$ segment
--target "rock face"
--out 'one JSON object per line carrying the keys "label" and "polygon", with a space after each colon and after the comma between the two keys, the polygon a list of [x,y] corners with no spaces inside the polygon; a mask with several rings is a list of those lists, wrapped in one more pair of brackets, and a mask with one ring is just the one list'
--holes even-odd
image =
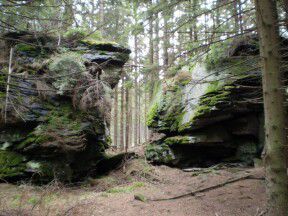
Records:
{"label": "rock face", "polygon": [[[0,179],[9,180],[15,180],[27,178],[45,183],[54,178],[66,182],[81,180],[88,175],[97,173],[97,164],[105,159],[105,150],[108,146],[110,141],[108,128],[109,122],[111,92],[121,77],[122,67],[129,58],[130,50],[113,43],[95,41],[79,40],[72,43],[64,38],[62,47],[57,46],[57,40],[52,37],[45,35],[35,36],[27,32],[16,33],[12,32],[2,36],[7,39],[1,43],[2,48],[6,50],[6,61],[3,61],[0,79],[2,84],[0,88],[1,111],[0,124]],[[8,96],[8,103],[6,107],[7,67],[10,47],[14,47],[13,60],[13,69]]]}
{"label": "rock face", "polygon": [[160,86],[148,115],[148,126],[157,133],[165,133],[165,137],[154,141],[146,148],[146,155],[148,159],[157,164],[168,164],[182,167],[195,166],[209,166],[215,163],[224,161],[235,162],[243,162],[247,164],[253,164],[253,159],[260,156],[263,148],[263,118],[261,76],[261,71],[258,67],[259,53],[256,39],[252,37],[244,40],[231,42],[212,47],[210,52],[203,61],[192,66],[183,68],[174,77],[169,80],[165,86]]}

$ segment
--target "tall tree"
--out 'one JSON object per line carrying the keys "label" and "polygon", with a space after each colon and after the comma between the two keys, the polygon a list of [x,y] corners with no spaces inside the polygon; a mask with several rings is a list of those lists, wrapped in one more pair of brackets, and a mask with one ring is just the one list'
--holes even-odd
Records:
{"label": "tall tree", "polygon": [[260,37],[260,46],[263,69],[263,86],[265,122],[266,154],[265,158],[268,201],[268,216],[285,216],[288,212],[288,189],[287,166],[286,160],[287,158],[287,140],[285,128],[285,124],[286,114],[284,104],[284,94],[282,86],[280,68],[280,39],[278,25],[278,20],[276,4],[276,0],[255,0],[258,30]]}
{"label": "tall tree", "polygon": [[[169,8],[165,8],[163,11],[163,20],[164,24],[163,29],[164,27],[163,46],[163,68],[165,73],[167,73],[167,71],[169,64],[169,48],[170,44],[169,31],[169,24],[168,22],[170,17],[169,14]],[[162,4],[168,3],[164,0],[162,0]],[[168,5],[167,7],[169,7]]]}
{"label": "tall tree", "polygon": [[120,149],[121,151],[125,150],[125,140],[124,131],[125,123],[124,125],[125,111],[125,96],[124,81],[124,77],[122,74],[121,85],[121,104],[120,121],[120,144],[119,142]]}
{"label": "tall tree", "polygon": [[[129,98],[130,100],[130,98],[128,85],[126,83],[125,90],[126,99],[125,102],[125,108],[126,112],[125,116],[126,122],[125,139],[126,140],[125,151],[128,152],[128,150],[130,143],[130,139],[129,141],[130,135],[130,115],[131,117],[130,112],[130,108],[131,106]],[[128,78],[127,74],[126,77],[126,82],[129,81]]]}
{"label": "tall tree", "polygon": [[114,124],[113,122],[114,130],[114,139],[113,139],[115,147],[118,148],[118,109],[119,111],[118,104],[118,85],[117,85],[114,90]]}

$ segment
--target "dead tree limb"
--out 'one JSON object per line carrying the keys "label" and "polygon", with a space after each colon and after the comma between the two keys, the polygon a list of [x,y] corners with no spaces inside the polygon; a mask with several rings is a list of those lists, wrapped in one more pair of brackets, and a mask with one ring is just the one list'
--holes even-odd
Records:
{"label": "dead tree limb", "polygon": [[[257,178],[250,174],[242,176],[241,176],[237,178],[230,179],[222,183],[208,187],[198,190],[193,191],[186,194],[179,195],[174,197],[167,198],[153,199],[147,199],[150,201],[165,201],[174,200],[187,197],[190,196],[194,196],[200,193],[202,193],[210,191],[227,185],[230,184],[243,180],[249,179],[253,179],[262,180],[262,178]],[[264,181],[264,178],[263,179]]]}

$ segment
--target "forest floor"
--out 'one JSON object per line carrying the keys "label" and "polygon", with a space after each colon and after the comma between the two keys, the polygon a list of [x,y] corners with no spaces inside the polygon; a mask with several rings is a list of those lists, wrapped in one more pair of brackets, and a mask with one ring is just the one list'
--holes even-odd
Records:
{"label": "forest floor", "polygon": [[[266,203],[265,195],[264,174],[263,168],[252,168],[217,166],[205,169],[195,169],[183,171],[178,169],[162,166],[152,166],[146,163],[144,159],[135,159],[128,162],[120,169],[109,174],[96,179],[91,179],[81,186],[75,187],[64,187],[54,182],[49,185],[40,187],[26,184],[18,185],[13,185],[4,183],[0,184],[0,216],[26,215],[45,216],[63,215],[100,216],[156,216],[160,215],[183,216],[262,216]],[[200,192],[190,195],[191,192],[200,190]],[[190,194],[185,196],[176,198],[178,195]],[[205,187],[205,191],[201,191]]]}

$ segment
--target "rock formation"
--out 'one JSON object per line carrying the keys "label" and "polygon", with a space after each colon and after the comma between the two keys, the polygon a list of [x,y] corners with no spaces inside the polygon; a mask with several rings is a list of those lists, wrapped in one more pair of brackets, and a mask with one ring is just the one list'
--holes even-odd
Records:
{"label": "rock formation", "polygon": [[172,78],[166,84],[159,87],[148,115],[148,125],[155,132],[165,134],[164,138],[153,141],[146,149],[146,155],[149,160],[157,164],[166,164],[183,167],[194,166],[210,166],[215,163],[224,161],[235,162],[241,162],[251,165],[254,158],[260,157],[263,147],[263,118],[261,78],[261,71],[259,67],[259,52],[257,38],[249,37],[241,40],[231,41],[213,46],[203,60],[194,65],[185,66]]}
{"label": "rock formation", "polygon": [[[106,157],[104,153],[110,142],[109,133],[111,91],[118,82],[121,76],[123,66],[129,57],[130,50],[111,42],[103,41],[90,35],[84,40],[79,32],[69,32],[62,41],[46,34],[34,34],[27,32],[10,32],[1,37],[5,39],[1,43],[2,50],[6,50],[2,60],[0,95],[1,104],[0,131],[0,179],[11,180],[30,178],[35,181],[45,183],[54,178],[67,182],[80,180],[88,175],[97,173],[97,164]],[[7,96],[7,70],[10,48],[14,48],[12,61],[13,67],[7,104],[5,103]]]}

